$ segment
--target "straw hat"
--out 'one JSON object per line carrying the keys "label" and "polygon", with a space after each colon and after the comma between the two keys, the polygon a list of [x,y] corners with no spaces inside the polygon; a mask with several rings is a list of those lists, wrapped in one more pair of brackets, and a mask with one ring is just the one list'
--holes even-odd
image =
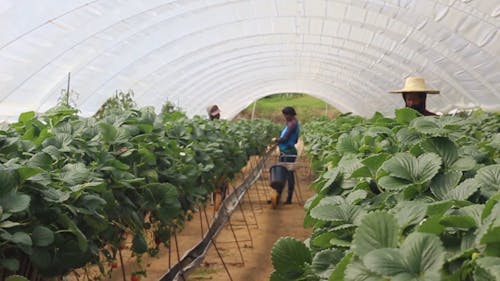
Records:
{"label": "straw hat", "polygon": [[429,94],[439,94],[439,90],[434,90],[427,87],[423,78],[419,77],[408,77],[405,81],[405,83],[404,88],[397,90],[393,90],[389,92],[392,93],[406,93],[419,92],[423,92]]}

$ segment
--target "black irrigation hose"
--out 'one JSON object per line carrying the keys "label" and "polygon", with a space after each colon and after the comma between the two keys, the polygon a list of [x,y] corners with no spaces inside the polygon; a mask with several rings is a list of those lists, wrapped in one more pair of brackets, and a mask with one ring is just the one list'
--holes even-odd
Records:
{"label": "black irrigation hose", "polygon": [[213,221],[201,241],[191,249],[184,254],[180,261],[170,268],[170,270],[161,277],[158,281],[170,281],[179,280],[181,275],[186,276],[193,270],[200,265],[204,258],[212,241],[222,229],[229,219],[229,218],[238,205],[248,189],[252,186],[259,176],[269,155],[267,154],[261,158],[259,162],[244,180],[230,195],[225,198],[215,216]]}

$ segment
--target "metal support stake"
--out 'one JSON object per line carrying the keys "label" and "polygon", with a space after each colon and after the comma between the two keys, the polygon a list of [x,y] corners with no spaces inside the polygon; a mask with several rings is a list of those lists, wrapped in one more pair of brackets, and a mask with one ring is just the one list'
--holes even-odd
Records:
{"label": "metal support stake", "polygon": [[176,232],[174,229],[174,238],[176,246],[177,257],[178,263],[179,261],[179,266],[180,274],[182,278],[183,281],[186,281],[186,279],[184,275],[183,266],[180,262],[180,255],[178,243]]}
{"label": "metal support stake", "polygon": [[264,196],[264,201],[262,200],[261,193],[261,187],[264,186],[265,188],[265,182],[263,179],[264,174],[266,169],[267,155],[263,154],[262,156],[261,154],[261,165],[259,173],[259,176],[256,182],[256,187],[255,187],[257,192],[258,200],[257,202],[262,213],[263,209],[262,202],[266,202],[268,198],[266,194],[265,189],[264,191],[263,198]]}
{"label": "metal support stake", "polygon": [[261,212],[262,214],[263,209],[261,204],[258,204],[262,202],[262,198],[261,198],[259,189],[260,183],[260,179],[263,171],[261,169],[259,172],[259,178],[255,181],[254,186],[255,187],[251,189],[255,189],[256,194],[257,198],[256,210]]}
{"label": "metal support stake", "polygon": [[236,235],[233,227],[231,222],[231,218],[229,216],[228,221],[229,225],[237,246],[238,250],[241,260],[241,264],[245,265],[243,255],[241,249]]}
{"label": "metal support stake", "polygon": [[264,163],[264,164],[261,175],[260,175],[259,179],[261,183],[261,188],[263,188],[264,198],[265,198],[263,202],[265,202],[271,198],[270,195],[268,191],[268,186],[269,182],[267,178],[266,177],[268,171],[267,170],[268,165],[267,164],[267,158],[266,160]]}
{"label": "metal support stake", "polygon": [[259,230],[259,227],[256,215],[254,209],[251,197],[249,193],[249,189],[248,191],[245,195],[249,198],[248,199],[251,211],[255,221],[255,223],[251,225],[255,225],[257,230],[258,228]]}
{"label": "metal support stake", "polygon": [[[300,157],[299,160],[300,160],[300,164],[298,164],[297,169],[298,170],[302,168],[304,168],[305,164],[306,164],[302,157]],[[301,201],[304,202],[304,198],[302,194],[302,191],[299,185],[298,184],[299,190],[299,196]],[[307,177],[303,174],[305,173],[304,169],[302,169],[303,173],[302,174],[302,178]],[[300,184],[298,179],[295,181]]]}
{"label": "metal support stake", "polygon": [[[231,281],[233,280],[231,275],[230,274],[229,270],[216,244],[213,238],[212,237],[211,241],[223,265],[227,274]],[[206,207],[204,207],[203,211],[204,213],[207,225],[209,225],[209,223],[208,216],[206,211]]]}
{"label": "metal support stake", "polygon": [[[246,197],[247,195],[247,199],[249,203],[250,207],[255,223],[250,224],[252,225],[255,225],[257,229],[259,228],[256,215],[255,212],[252,200],[250,195],[250,191],[252,187],[251,185],[245,194]],[[251,163],[251,173],[253,174],[257,168],[257,166]]]}
{"label": "metal support stake", "polygon": [[294,173],[296,188],[295,186],[296,192],[296,197],[298,201],[298,203],[302,205],[303,203],[303,199],[301,191],[301,187],[299,183],[299,179],[297,175],[297,170],[295,170]]}
{"label": "metal support stake", "polygon": [[[243,209],[242,204],[238,204],[238,206],[240,210],[243,217],[243,220],[245,224],[247,231],[249,235],[249,237],[251,244],[252,249],[253,247],[253,241],[251,233],[246,217],[245,213]],[[232,229],[232,225],[229,218],[229,222]],[[234,230],[233,233],[234,235]]]}
{"label": "metal support stake", "polygon": [[[172,247],[171,234],[169,237],[168,251],[169,253],[168,257],[168,261],[169,269],[171,269],[171,257]],[[171,230],[170,233],[172,232]]]}
{"label": "metal support stake", "polygon": [[[200,219],[201,235],[202,240],[204,235],[203,223],[202,214],[200,209],[199,212]],[[209,227],[208,225],[207,227]]]}
{"label": "metal support stake", "polygon": [[206,208],[206,206],[204,206],[203,210],[207,225],[209,226],[210,224],[207,213]]}
{"label": "metal support stake", "polygon": [[239,203],[238,207],[239,205],[240,211],[241,211],[243,215],[243,219],[248,233],[251,244],[251,248],[253,248],[253,240],[249,226],[246,218],[245,213],[241,205]]}
{"label": "metal support stake", "polygon": [[126,276],[124,264],[123,259],[122,253],[120,247],[118,250],[121,266],[123,281],[126,281]]}
{"label": "metal support stake", "polygon": [[213,239],[211,239],[211,242],[220,259],[227,274],[230,280],[233,281],[232,277],[226,264],[222,256]]}

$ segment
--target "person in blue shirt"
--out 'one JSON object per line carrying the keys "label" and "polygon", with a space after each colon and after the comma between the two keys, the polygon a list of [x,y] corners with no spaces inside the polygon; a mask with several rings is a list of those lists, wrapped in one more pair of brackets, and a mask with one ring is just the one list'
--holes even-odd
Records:
{"label": "person in blue shirt", "polygon": [[[280,152],[280,162],[295,162],[297,157],[297,150],[295,145],[298,141],[300,132],[300,125],[298,120],[296,116],[296,112],[294,108],[289,106],[282,109],[282,113],[286,121],[285,126],[281,132],[280,137],[275,140],[278,144]],[[287,175],[288,189],[287,200],[286,198],[285,204],[291,204],[295,184],[294,171],[289,170]],[[281,196],[281,193],[278,195]]]}

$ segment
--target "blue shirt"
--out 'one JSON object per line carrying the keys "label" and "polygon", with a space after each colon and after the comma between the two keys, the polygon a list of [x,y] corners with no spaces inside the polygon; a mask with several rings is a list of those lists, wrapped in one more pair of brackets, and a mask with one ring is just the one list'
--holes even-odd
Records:
{"label": "blue shirt", "polygon": [[288,149],[294,148],[298,140],[300,131],[300,126],[298,121],[295,122],[291,122],[284,127],[280,134],[280,139],[279,137],[278,143],[280,151],[284,151]]}

